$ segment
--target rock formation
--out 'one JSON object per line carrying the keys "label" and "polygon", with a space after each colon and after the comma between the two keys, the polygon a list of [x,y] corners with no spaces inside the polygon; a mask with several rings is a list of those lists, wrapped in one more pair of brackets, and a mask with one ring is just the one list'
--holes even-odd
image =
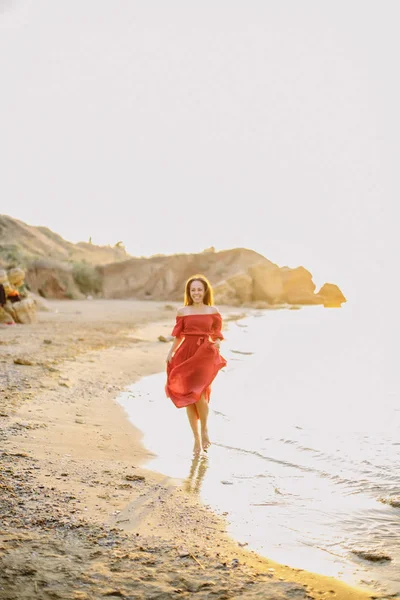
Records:
{"label": "rock formation", "polygon": [[267,265],[273,264],[261,255],[251,250],[238,248],[219,252],[205,252],[197,254],[183,254],[168,256],[158,256],[147,258],[136,258],[116,264],[106,265],[99,267],[103,284],[103,295],[107,298],[124,298],[135,297],[140,299],[169,300],[182,300],[185,281],[194,273],[203,273],[209,278],[213,285],[228,280],[233,289],[231,295],[237,302],[242,303],[249,301],[252,294],[245,286],[250,280],[246,273],[249,267],[260,262]]}
{"label": "rock formation", "polygon": [[251,305],[263,308],[280,305],[311,305],[322,304],[326,306],[339,306],[346,300],[336,285],[335,291],[326,284],[321,295],[314,292],[316,288],[310,272],[301,266],[296,268],[280,267],[259,254],[248,249],[233,249],[219,252],[165,256],[137,259],[98,267],[102,277],[103,295],[107,298],[131,298],[182,301],[185,281],[194,273],[202,273],[207,276],[213,285],[216,303],[230,305]]}
{"label": "rock formation", "polygon": [[347,302],[345,297],[337,285],[329,283],[325,283],[321,288],[318,293],[318,295],[322,300],[324,307],[340,307],[342,303]]}
{"label": "rock formation", "polygon": [[31,296],[25,285],[25,272],[19,267],[11,269],[7,272],[1,268],[0,273],[0,283],[2,287],[4,297],[0,307],[0,323],[11,324],[18,323],[23,324],[36,323],[36,305],[34,300]]}
{"label": "rock formation", "polygon": [[196,254],[158,255],[147,258],[132,258],[127,255],[121,242],[112,247],[101,247],[88,243],[71,244],[45,227],[32,227],[9,217],[0,215],[0,266],[10,267],[21,264],[26,269],[26,282],[30,290],[46,298],[83,298],[88,296],[110,298],[130,298],[173,301],[182,301],[185,281],[195,273],[202,273],[208,277],[214,287],[216,304],[256,306],[262,308],[287,305],[292,306],[319,304],[328,307],[340,307],[346,300],[338,286],[330,283],[325,283],[317,294],[310,271],[301,266],[294,268],[280,267],[260,254],[248,249],[238,248],[216,252],[214,247],[206,248],[203,252]]}
{"label": "rock formation", "polygon": [[292,268],[286,267],[281,268],[276,265],[260,262],[250,267],[245,273],[239,274],[220,283],[215,288],[215,297],[217,302],[237,305],[244,304],[255,304],[261,308],[279,305],[310,305],[323,304],[327,306],[339,306],[346,300],[337,287],[338,291],[335,296],[335,303],[327,304],[325,298],[331,298],[330,292],[325,292],[326,296],[315,293],[315,286],[310,272],[303,267]]}

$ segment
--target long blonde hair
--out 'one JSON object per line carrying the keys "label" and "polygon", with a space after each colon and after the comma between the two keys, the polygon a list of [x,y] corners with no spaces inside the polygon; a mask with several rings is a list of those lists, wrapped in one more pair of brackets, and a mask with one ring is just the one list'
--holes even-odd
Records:
{"label": "long blonde hair", "polygon": [[212,287],[209,281],[205,276],[200,274],[197,274],[190,277],[185,284],[184,303],[185,306],[192,305],[193,301],[190,294],[190,288],[191,284],[195,281],[201,281],[204,287],[204,293],[203,302],[205,305],[212,306],[213,304],[213,292]]}

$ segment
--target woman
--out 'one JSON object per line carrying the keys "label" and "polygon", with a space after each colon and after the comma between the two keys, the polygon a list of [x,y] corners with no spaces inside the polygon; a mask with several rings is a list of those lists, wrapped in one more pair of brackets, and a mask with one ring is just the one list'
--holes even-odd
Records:
{"label": "woman", "polygon": [[202,448],[206,452],[210,444],[207,427],[208,409],[212,382],[220,369],[226,365],[226,361],[219,353],[220,341],[224,339],[221,332],[222,324],[222,318],[218,311],[213,305],[213,294],[211,285],[204,275],[194,275],[186,281],[184,297],[184,306],[178,310],[176,321],[172,334],[175,338],[167,358],[167,375],[166,394],[178,408],[186,407],[189,422],[194,435],[194,453],[199,454]]}

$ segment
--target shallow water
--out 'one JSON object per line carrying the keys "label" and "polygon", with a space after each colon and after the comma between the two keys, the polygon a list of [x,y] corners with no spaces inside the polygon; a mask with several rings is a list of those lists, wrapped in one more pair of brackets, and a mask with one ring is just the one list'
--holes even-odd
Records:
{"label": "shallow water", "polygon": [[[220,513],[226,513],[230,533],[241,543],[278,562],[335,577],[370,590],[400,595],[400,509],[383,503],[379,499],[400,495],[400,408],[396,397],[397,381],[384,360],[388,343],[377,320],[346,307],[339,310],[309,307],[298,310],[261,311],[254,316],[230,324],[221,350],[229,364],[214,381],[210,409],[210,435],[214,444],[206,455],[192,461],[191,452],[192,441],[185,411],[176,409],[164,394],[165,373],[144,378],[119,397],[131,420],[144,434],[144,445],[156,454],[147,467],[183,480],[187,492],[199,494],[204,503]],[[377,563],[363,560],[354,554],[354,550],[385,553],[393,560]]]}

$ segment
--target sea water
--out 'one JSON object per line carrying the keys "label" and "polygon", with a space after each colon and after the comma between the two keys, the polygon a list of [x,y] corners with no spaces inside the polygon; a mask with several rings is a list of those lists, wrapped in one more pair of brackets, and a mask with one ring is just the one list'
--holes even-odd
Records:
{"label": "sea water", "polygon": [[[369,315],[345,306],[339,310],[311,307],[253,312],[252,316],[230,323],[220,350],[229,363],[213,382],[210,406],[209,431],[213,444],[206,455],[193,459],[191,434],[184,409],[178,410],[164,394],[165,372],[144,378],[118,397],[131,420],[144,434],[144,445],[156,455],[147,463],[149,468],[181,480],[188,493],[198,494],[203,502],[227,518],[229,533],[248,548],[285,565],[339,578],[348,583],[379,593],[400,594],[400,508],[386,502],[400,499],[400,406],[394,374],[388,367],[387,354],[389,350],[381,325]],[[359,557],[358,551],[384,555],[389,559],[375,562]]]}

